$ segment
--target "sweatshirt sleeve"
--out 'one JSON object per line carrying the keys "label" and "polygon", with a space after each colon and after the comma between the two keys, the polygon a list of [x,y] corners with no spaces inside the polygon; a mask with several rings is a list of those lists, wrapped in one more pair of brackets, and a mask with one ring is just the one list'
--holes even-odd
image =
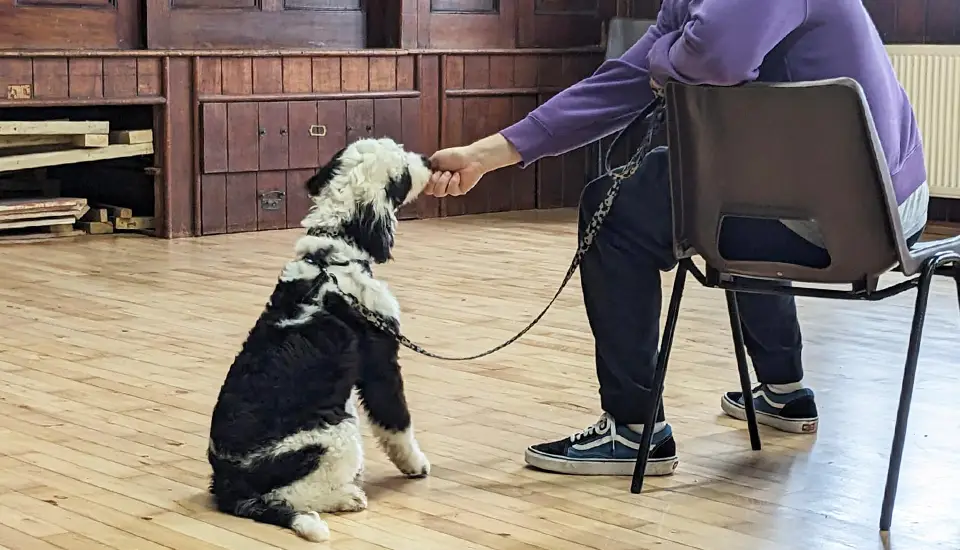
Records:
{"label": "sweatshirt sleeve", "polygon": [[649,69],[656,82],[663,83],[670,79],[693,85],[734,85],[757,79],[762,60],[776,45],[804,22],[807,16],[807,0],[690,0],[686,21],[680,29],[665,33],[656,40],[649,53]]}
{"label": "sweatshirt sleeve", "polygon": [[586,145],[626,127],[637,113],[654,98],[650,84],[647,58],[651,47],[667,30],[667,19],[661,11],[656,25],[650,27],[643,37],[619,58],[606,60],[594,74],[556,95],[533,111],[522,120],[500,132],[518,151],[522,159],[520,166],[524,167],[544,157],[559,155]]}

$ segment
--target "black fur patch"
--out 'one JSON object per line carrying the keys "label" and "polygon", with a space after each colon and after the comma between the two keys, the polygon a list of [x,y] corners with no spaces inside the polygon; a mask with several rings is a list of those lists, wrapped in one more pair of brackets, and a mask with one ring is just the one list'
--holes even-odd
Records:
{"label": "black fur patch", "polygon": [[372,204],[364,204],[359,206],[357,215],[347,223],[343,229],[343,234],[346,239],[371,256],[375,263],[384,263],[392,259],[392,250],[394,243],[394,220],[393,216],[378,214]]}
{"label": "black fur patch", "polygon": [[399,208],[407,197],[412,189],[412,179],[409,170],[405,169],[399,178],[392,178],[386,187],[385,191],[388,200],[394,209]]}
{"label": "black fur patch", "polygon": [[333,178],[335,173],[340,167],[340,159],[345,150],[345,147],[334,154],[330,161],[319,169],[316,174],[309,178],[305,184],[308,192],[311,196],[315,196],[319,194],[324,187],[329,184]]}

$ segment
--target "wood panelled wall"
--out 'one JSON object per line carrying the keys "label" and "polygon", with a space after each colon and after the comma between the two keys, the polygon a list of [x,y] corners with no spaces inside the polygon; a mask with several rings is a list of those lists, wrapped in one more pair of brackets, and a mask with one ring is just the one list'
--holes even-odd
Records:
{"label": "wood panelled wall", "polygon": [[[177,237],[297,227],[308,206],[303,183],[344,144],[365,136],[388,136],[427,154],[443,146],[459,145],[497,131],[518,120],[555,93],[589,74],[599,64],[603,53],[596,49],[500,50],[485,52],[419,50],[261,53],[226,51],[115,52],[0,54],[0,90],[18,90],[17,98],[0,99],[0,107],[155,106],[156,213],[162,236]],[[467,196],[439,200],[427,196],[400,211],[403,219],[576,205],[588,168],[586,154],[579,150],[559,158],[544,160],[524,170],[513,168],[492,174],[483,186]]]}
{"label": "wood panelled wall", "polygon": [[[175,171],[171,191],[173,234],[214,234],[298,226],[308,205],[302,183],[337,150],[354,139],[367,136],[390,136],[412,149],[430,152],[442,146],[459,145],[499,130],[522,117],[555,92],[589,74],[601,59],[598,51],[520,50],[491,53],[355,52],[340,54],[291,54],[283,56],[202,56],[171,59],[171,79],[184,70],[197,85],[188,109],[180,108],[175,99],[169,104],[173,143],[197,143],[196,162],[171,162],[170,169]],[[588,169],[584,152],[575,152],[562,158],[546,160],[524,170],[513,168],[492,174],[482,187],[463,197],[438,200],[426,196],[401,212],[402,219],[576,205]],[[272,199],[279,199],[279,208],[273,208]]]}
{"label": "wood panelled wall", "polygon": [[[660,0],[0,0],[0,49],[59,49],[64,51],[0,52],[0,106],[155,105],[156,201],[161,234],[170,237],[296,227],[307,206],[302,182],[339,147],[363,135],[389,136],[425,153],[482,137],[517,121],[557,92],[589,74],[602,60],[602,23],[614,15],[655,18]],[[514,168],[491,174],[481,187],[464,197],[439,200],[425,198],[401,212],[404,217],[427,217],[574,205],[596,161],[589,149],[542,161],[525,170]],[[960,0],[864,0],[887,42],[960,42]]]}

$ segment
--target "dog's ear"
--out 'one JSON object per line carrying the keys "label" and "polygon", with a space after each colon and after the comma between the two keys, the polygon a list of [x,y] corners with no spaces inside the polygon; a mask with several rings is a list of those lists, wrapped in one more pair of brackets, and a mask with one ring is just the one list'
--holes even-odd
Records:
{"label": "dog's ear", "polygon": [[390,215],[377,212],[372,204],[358,205],[358,212],[344,229],[346,236],[353,240],[358,247],[368,253],[376,263],[384,263],[392,258],[391,250],[394,244],[394,218]]}
{"label": "dog's ear", "polygon": [[310,196],[317,196],[325,186],[327,186],[332,180],[341,163],[340,159],[345,150],[345,147],[336,153],[327,164],[320,168],[312,177],[308,179],[305,185]]}

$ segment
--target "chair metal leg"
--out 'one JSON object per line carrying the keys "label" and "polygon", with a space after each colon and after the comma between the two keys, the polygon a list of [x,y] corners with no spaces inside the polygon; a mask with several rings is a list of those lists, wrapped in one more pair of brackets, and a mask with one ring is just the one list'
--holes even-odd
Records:
{"label": "chair metal leg", "polygon": [[631,493],[636,494],[641,493],[644,481],[645,469],[648,461],[651,442],[655,427],[657,415],[662,399],[668,359],[672,344],[678,319],[681,300],[688,269],[685,261],[681,261],[676,271],[674,284],[669,304],[666,322],[663,330],[651,392],[653,392],[653,399],[651,399],[649,416],[645,422],[631,484]]}
{"label": "chair metal leg", "polygon": [[957,289],[958,303],[960,303],[960,262],[953,263],[953,276]]}
{"label": "chair metal leg", "polygon": [[728,290],[725,292],[739,374],[752,450],[757,451],[761,450],[761,443],[750,381],[749,369],[745,352],[743,331],[735,292]]}
{"label": "chair metal leg", "polygon": [[898,484],[909,414],[914,386],[922,333],[931,284],[938,262],[933,261],[925,268],[920,276],[908,348],[892,447],[881,513],[880,530],[886,532],[890,529]]}

